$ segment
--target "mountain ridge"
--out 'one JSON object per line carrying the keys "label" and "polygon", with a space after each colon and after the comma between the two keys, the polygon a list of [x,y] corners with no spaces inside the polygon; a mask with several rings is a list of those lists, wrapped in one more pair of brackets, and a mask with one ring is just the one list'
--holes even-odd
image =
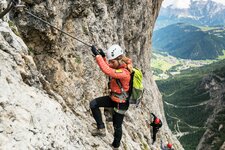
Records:
{"label": "mountain ridge", "polygon": [[172,7],[172,5],[167,7],[162,7],[161,9],[155,26],[156,26],[155,30],[157,30],[168,25],[180,22],[191,24],[207,26],[224,25],[225,23],[225,5],[220,4],[210,0],[206,1],[193,1],[190,3],[190,7],[181,9]]}
{"label": "mountain ridge", "polygon": [[224,44],[225,36],[225,28],[223,27],[210,27],[212,28],[204,27],[206,28],[187,24],[183,23],[176,23],[178,24],[173,24],[155,31],[152,38],[153,48],[156,50],[167,52],[171,55],[177,57],[187,59],[214,59],[223,54],[223,52],[222,52],[225,48],[225,42]]}

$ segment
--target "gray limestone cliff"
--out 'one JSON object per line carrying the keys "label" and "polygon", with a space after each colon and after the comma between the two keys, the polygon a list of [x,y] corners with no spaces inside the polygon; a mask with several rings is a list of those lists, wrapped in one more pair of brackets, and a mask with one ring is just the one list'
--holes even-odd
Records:
{"label": "gray limestone cliff", "polygon": [[225,122],[224,118],[225,114],[225,85],[225,71],[224,66],[223,68],[212,73],[203,78],[201,82],[200,87],[208,91],[210,96],[210,99],[205,109],[211,108],[211,113],[207,120],[205,124],[206,130],[201,138],[199,143],[196,149],[199,150],[209,150],[216,149],[221,150],[225,149],[225,135],[224,137],[225,131],[225,127],[224,129]]}
{"label": "gray limestone cliff", "polygon": [[[89,102],[97,96],[107,95],[107,82],[108,78],[100,71],[91,53],[90,48],[79,42],[39,21],[25,12],[28,11],[38,16],[70,34],[89,44],[95,44],[100,48],[105,49],[116,42],[124,48],[127,55],[132,59],[134,64],[143,70],[145,91],[143,100],[139,108],[135,108],[131,106],[125,117],[123,128],[123,133],[121,149],[133,150],[144,149],[159,149],[160,141],[173,143],[174,148],[177,150],[183,149],[179,142],[172,134],[167,125],[164,113],[162,99],[157,87],[152,77],[150,65],[151,55],[151,42],[152,32],[161,4],[162,0],[119,0],[115,1],[111,0],[56,0],[23,0],[23,4],[27,5],[28,10],[12,10],[4,20],[0,20],[0,149],[69,149],[90,150],[95,149],[99,150],[110,149],[110,145],[113,139],[113,130],[112,123],[106,121],[107,129],[107,134],[105,138],[92,137],[90,131],[95,128],[94,120],[89,109]],[[162,119],[163,125],[159,132],[156,144],[151,145],[150,129],[145,125],[145,119],[149,117],[151,111]]]}

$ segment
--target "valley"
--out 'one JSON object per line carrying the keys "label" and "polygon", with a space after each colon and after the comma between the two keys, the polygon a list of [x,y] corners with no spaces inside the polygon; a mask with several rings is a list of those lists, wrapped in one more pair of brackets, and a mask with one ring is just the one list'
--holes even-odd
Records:
{"label": "valley", "polygon": [[167,52],[162,52],[154,50],[153,49],[151,64],[152,70],[153,72],[153,76],[155,80],[161,80],[166,79],[175,75],[179,74],[184,70],[191,68],[201,67],[202,66],[216,62],[225,58],[225,50],[223,50],[223,55],[218,56],[215,60],[209,60],[211,59],[205,60],[194,60],[177,58],[166,53]]}
{"label": "valley", "polygon": [[[164,103],[164,107],[167,120],[170,128],[180,141],[186,150],[191,150],[195,149],[199,144],[201,140],[206,141],[211,140],[203,136],[210,130],[212,123],[216,123],[218,127],[225,124],[225,120],[218,124],[218,120],[216,118],[221,111],[225,111],[224,107],[225,105],[222,101],[224,101],[225,90],[220,88],[224,86],[225,80],[225,60],[197,61],[192,62],[191,60],[182,60],[178,61],[179,59],[169,56],[168,58],[164,58],[164,60],[167,64],[168,68],[172,66],[175,66],[179,63],[180,66],[186,66],[182,68],[185,68],[189,67],[189,69],[181,70],[175,75],[163,80],[158,80],[156,81],[160,91],[163,97]],[[214,141],[215,145],[221,142],[225,138],[219,138],[219,141]],[[217,131],[213,131],[215,132],[211,139],[214,135],[221,136],[222,133],[217,133]],[[161,70],[166,69],[165,65]],[[160,59],[162,61],[163,56],[161,56]],[[160,55],[161,54],[157,54],[156,57]],[[221,110],[218,113],[217,110]],[[225,114],[222,113],[224,117]],[[189,63],[185,62],[188,61]]]}
{"label": "valley", "polygon": [[155,80],[162,95],[163,99],[165,114],[168,124],[174,135],[179,139],[185,150],[225,150],[225,41],[225,2],[222,0],[164,0],[163,5],[161,9],[155,25],[152,41],[152,56],[151,61],[152,73]]}

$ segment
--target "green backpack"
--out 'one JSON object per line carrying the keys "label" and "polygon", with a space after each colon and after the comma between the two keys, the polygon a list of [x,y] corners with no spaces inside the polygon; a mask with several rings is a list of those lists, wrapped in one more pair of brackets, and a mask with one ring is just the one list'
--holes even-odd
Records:
{"label": "green backpack", "polygon": [[[143,96],[144,89],[143,84],[142,82],[143,78],[142,72],[138,69],[137,68],[133,68],[133,70],[131,74],[131,77],[129,85],[130,87],[128,91],[128,95],[127,100],[128,100],[130,104],[135,104],[137,108]],[[122,92],[124,92],[123,88],[122,87],[121,83],[119,79],[116,80]]]}

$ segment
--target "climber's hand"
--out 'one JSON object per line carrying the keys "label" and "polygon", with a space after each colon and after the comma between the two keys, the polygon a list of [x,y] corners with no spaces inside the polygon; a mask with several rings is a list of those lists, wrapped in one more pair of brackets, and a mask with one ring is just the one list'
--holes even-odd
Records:
{"label": "climber's hand", "polygon": [[95,46],[93,44],[91,47],[91,50],[94,55],[94,56],[99,55],[99,53]]}
{"label": "climber's hand", "polygon": [[106,56],[102,49],[98,49],[99,54],[103,57],[105,57]]}

